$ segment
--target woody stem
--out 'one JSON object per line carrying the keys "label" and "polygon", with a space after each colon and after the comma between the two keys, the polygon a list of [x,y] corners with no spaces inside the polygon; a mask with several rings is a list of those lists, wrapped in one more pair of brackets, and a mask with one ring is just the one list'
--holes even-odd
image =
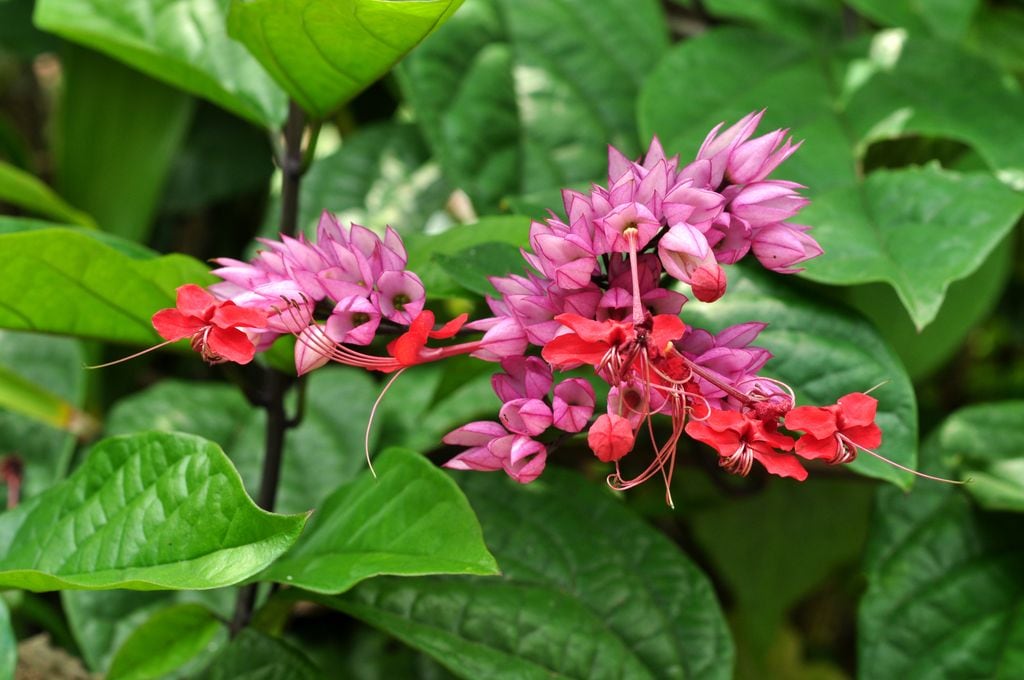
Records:
{"label": "woody stem", "polygon": [[[291,376],[268,366],[263,368],[262,382],[263,387],[259,405],[266,409],[265,446],[257,504],[267,511],[273,511],[280,479],[286,431],[299,424],[299,415],[290,419],[286,417],[284,405],[285,392],[296,380]],[[293,236],[297,230],[300,182],[307,166],[304,158],[312,155],[312,149],[303,150],[303,138],[306,127],[305,112],[293,101],[289,105],[289,113],[283,129],[284,145],[282,157],[277,160],[282,172],[281,212],[279,226],[282,234]],[[230,630],[233,637],[250,622],[255,605],[257,584],[253,583],[242,587],[239,591]],[[315,136],[311,136],[309,145],[315,144]]]}

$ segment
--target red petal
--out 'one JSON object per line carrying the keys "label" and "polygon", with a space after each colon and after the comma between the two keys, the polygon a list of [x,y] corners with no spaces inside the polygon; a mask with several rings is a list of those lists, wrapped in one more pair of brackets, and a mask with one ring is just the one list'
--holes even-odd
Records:
{"label": "red petal", "polygon": [[253,359],[255,352],[255,345],[244,332],[233,328],[226,329],[213,327],[207,338],[208,351],[230,361],[240,364],[247,364]]}
{"label": "red petal", "polygon": [[847,428],[842,431],[842,434],[849,438],[855,444],[866,449],[875,449],[882,444],[882,431],[875,423],[866,426],[860,427]]}
{"label": "red petal", "polygon": [[604,342],[610,344],[617,344],[632,336],[633,328],[631,323],[619,322],[610,319],[603,322],[593,320],[574,314],[566,313],[553,317],[560,323],[574,331],[583,340],[589,342]]}
{"label": "red petal", "polygon": [[877,400],[863,393],[852,393],[840,398],[837,403],[839,409],[843,430],[850,427],[871,425],[875,419],[877,407]]}
{"label": "red petal", "polygon": [[241,327],[258,329],[267,327],[267,315],[263,310],[241,307],[230,301],[225,301],[214,312],[212,320],[213,324],[221,328],[236,328]]}
{"label": "red petal", "polygon": [[666,314],[653,316],[653,326],[651,336],[656,350],[663,353],[665,349],[672,341],[677,340],[682,337],[688,327],[678,316]]}
{"label": "red petal", "polygon": [[832,407],[820,407],[802,406],[790,410],[785,417],[785,427],[791,430],[800,430],[818,439],[830,438],[837,430],[836,415]]}
{"label": "red petal", "polygon": [[827,461],[835,459],[838,452],[838,442],[834,436],[818,439],[809,434],[801,437],[796,441],[795,451],[797,455],[809,460],[822,459]]}
{"label": "red petal", "polygon": [[432,330],[428,332],[429,338],[440,339],[445,339],[453,337],[462,327],[468,319],[468,314],[464,313],[451,320],[436,331]]}
{"label": "red petal", "polygon": [[542,356],[551,366],[561,369],[569,369],[585,364],[596,366],[602,361],[609,348],[608,343],[598,342],[586,342],[582,340],[575,334],[566,334],[552,339],[542,350]]}
{"label": "red petal", "polygon": [[729,429],[721,430],[714,429],[705,421],[690,420],[685,427],[685,431],[689,436],[714,448],[720,455],[727,456],[731,455],[740,447],[740,437],[738,432]]}
{"label": "red petal", "polygon": [[420,363],[420,352],[425,347],[427,339],[433,327],[435,318],[432,312],[424,309],[413,321],[410,325],[409,330],[387,345],[387,352],[405,367]]}
{"label": "red petal", "polygon": [[635,438],[631,425],[626,418],[612,414],[602,414],[591,427],[588,433],[588,444],[598,459],[604,462],[616,461],[620,459],[632,450]]}
{"label": "red petal", "polygon": [[170,308],[156,312],[152,318],[152,323],[158,334],[166,340],[175,341],[192,335],[203,328],[204,324],[194,317],[182,315],[177,309]]}
{"label": "red petal", "polygon": [[752,446],[754,458],[760,462],[769,473],[784,477],[789,477],[803,482],[809,475],[795,456],[774,451],[765,446]]}
{"label": "red petal", "polygon": [[186,284],[177,288],[176,305],[177,309],[186,316],[193,316],[205,321],[209,320],[218,304],[218,300],[204,288],[194,284]]}

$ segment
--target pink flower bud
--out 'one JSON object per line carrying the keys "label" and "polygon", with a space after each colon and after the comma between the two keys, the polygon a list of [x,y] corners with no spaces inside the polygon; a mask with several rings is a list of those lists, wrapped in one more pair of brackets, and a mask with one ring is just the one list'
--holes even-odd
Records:
{"label": "pink flower bud", "polygon": [[752,239],[752,249],[759,262],[768,269],[781,273],[796,273],[802,269],[793,266],[820,255],[823,251],[816,240],[797,226],[785,223],[780,223],[767,226],[757,231]]}
{"label": "pink flower bud", "polygon": [[628,419],[612,414],[602,414],[591,427],[588,433],[588,444],[598,459],[604,462],[616,461],[620,459],[632,450],[635,440],[633,431]]}
{"label": "pink flower bud", "polygon": [[535,436],[545,431],[552,423],[552,412],[550,408],[545,402],[535,398],[520,398],[505,403],[499,413],[499,417],[504,426],[511,432],[522,435]]}
{"label": "pink flower bud", "polygon": [[555,386],[553,404],[553,424],[558,428],[567,432],[579,432],[583,430],[593,413],[596,401],[593,389],[586,380],[579,378],[572,378],[564,381]]}
{"label": "pink flower bud", "polygon": [[770,180],[747,185],[731,200],[728,210],[731,214],[746,221],[754,228],[786,220],[792,217],[809,202],[795,191],[803,186],[792,182]]}

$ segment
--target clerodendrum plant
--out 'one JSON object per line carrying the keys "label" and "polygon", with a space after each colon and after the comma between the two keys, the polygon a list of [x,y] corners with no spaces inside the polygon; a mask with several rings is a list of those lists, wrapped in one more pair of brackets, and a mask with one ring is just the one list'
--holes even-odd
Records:
{"label": "clerodendrum plant", "polygon": [[[341,226],[329,212],[322,215],[315,243],[282,235],[248,263],[222,257],[214,273],[224,280],[205,289],[190,284],[179,288],[177,308],[157,312],[152,323],[168,343],[187,338],[206,361],[247,363],[284,333],[296,336],[295,365],[300,375],[332,362],[398,375],[410,366],[465,354],[500,365],[491,382],[502,403],[498,421],[471,422],[447,434],[443,443],[467,447],[444,465],[459,470],[502,471],[523,484],[541,475],[551,449],[567,435],[586,430],[589,447],[599,460],[616,465],[607,483],[620,491],[661,475],[668,500],[678,440],[685,434],[716,449],[720,467],[745,477],[756,461],[772,474],[804,481],[804,459],[842,465],[880,446],[883,434],[875,422],[877,401],[865,392],[849,393],[830,406],[797,406],[792,388],[760,373],[772,355],[752,344],[766,324],[754,319],[714,334],[688,324],[677,282],[686,283],[698,300],[710,304],[728,294],[723,264],[734,264],[751,253],[766,268],[786,275],[822,252],[807,226],[790,222],[807,203],[797,183],[767,178],[798,148],[782,129],[754,138],[762,113],[751,113],[723,131],[720,124],[707,135],[694,161],[682,166],[678,156],[667,157],[656,138],[640,163],[610,148],[607,186],[594,186],[590,194],[563,191],[566,222],[555,216],[532,225],[522,273],[490,279],[499,295],[488,300],[493,316],[468,322],[464,314],[436,328],[421,278],[406,269],[407,255],[400,236],[388,226],[382,238],[362,225]],[[606,411],[595,416],[596,395],[589,380],[575,376],[555,382],[554,373],[587,366],[610,387]],[[633,451],[645,430],[651,441],[649,461],[635,477],[624,476],[618,462]],[[365,350],[383,328],[397,335],[383,354]],[[670,433],[659,442],[652,421],[662,415],[670,420]],[[478,338],[442,345],[430,343],[482,331]]]}

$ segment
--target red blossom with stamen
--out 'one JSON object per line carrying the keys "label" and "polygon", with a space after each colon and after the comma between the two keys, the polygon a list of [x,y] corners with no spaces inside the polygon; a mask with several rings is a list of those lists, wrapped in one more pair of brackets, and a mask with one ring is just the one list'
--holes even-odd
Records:
{"label": "red blossom with stamen", "polygon": [[716,449],[720,455],[720,465],[730,471],[744,476],[749,473],[753,460],[760,462],[768,472],[784,477],[789,477],[802,481],[806,479],[807,473],[798,460],[787,452],[793,449],[794,443],[791,438],[768,428],[759,420],[737,412],[713,409],[705,420],[690,420],[684,429],[688,435]]}
{"label": "red blossom with stamen", "polygon": [[152,318],[152,323],[157,332],[167,341],[176,341],[187,337],[191,338],[192,346],[207,362],[212,364],[230,361],[241,364],[247,364],[253,359],[255,352],[255,343],[241,328],[262,329],[267,326],[267,314],[260,310],[240,307],[233,302],[219,300],[202,287],[194,284],[186,284],[177,289],[176,307],[158,311]]}
{"label": "red blossom with stamen", "polygon": [[839,399],[835,405],[824,407],[801,406],[790,410],[785,416],[785,425],[788,429],[806,432],[796,442],[796,454],[808,459],[822,459],[829,463],[846,462],[856,456],[853,447],[872,450],[881,445],[882,433],[875,421],[878,400],[863,393],[851,393]]}

